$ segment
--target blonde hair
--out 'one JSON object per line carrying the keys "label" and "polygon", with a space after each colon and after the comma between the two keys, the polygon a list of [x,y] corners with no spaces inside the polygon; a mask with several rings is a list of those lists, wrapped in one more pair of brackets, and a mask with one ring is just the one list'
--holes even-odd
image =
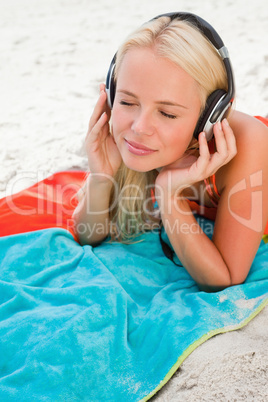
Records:
{"label": "blonde hair", "polygon": [[[168,59],[186,71],[196,81],[201,103],[200,116],[205,108],[208,96],[217,89],[228,90],[227,75],[224,65],[216,49],[202,33],[193,25],[187,21],[176,19],[172,20],[168,17],[160,17],[143,25],[128,37],[118,50],[116,58],[115,75],[115,82],[120,72],[120,66],[125,55],[131,48],[153,48],[158,56]],[[133,171],[122,164],[116,175],[115,180],[118,186],[117,191],[112,191],[110,205],[117,205],[110,211],[111,231],[111,238],[123,241],[128,241],[142,231],[144,227],[148,230],[156,226],[157,218],[153,212],[154,208],[154,200],[151,194],[158,171],[142,172]],[[120,197],[123,191],[125,197]]]}

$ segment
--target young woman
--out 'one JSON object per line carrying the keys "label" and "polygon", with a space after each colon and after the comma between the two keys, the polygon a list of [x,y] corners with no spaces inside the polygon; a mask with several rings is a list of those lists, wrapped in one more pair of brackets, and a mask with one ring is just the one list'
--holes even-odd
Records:
{"label": "young woman", "polygon": [[[86,145],[90,173],[79,196],[79,203],[74,213],[74,219],[77,233],[82,244],[96,244],[109,236],[115,241],[132,241],[135,235],[161,226],[161,221],[176,255],[183,265],[200,287],[205,290],[214,290],[241,283],[245,280],[263,235],[268,216],[268,166],[267,161],[268,139],[268,129],[261,121],[240,112],[229,109],[227,117],[213,125],[213,138],[209,140],[205,130],[193,135],[200,117],[206,109],[209,96],[218,90],[228,93],[230,82],[222,56],[196,23],[190,18],[165,15],[148,22],[127,38],[118,51],[116,57],[114,77],[116,88],[111,112],[107,104],[107,96],[104,83],[100,85],[100,94],[89,123]],[[211,213],[215,214],[215,225],[212,239],[205,234],[195,218],[195,211],[211,218]]]}

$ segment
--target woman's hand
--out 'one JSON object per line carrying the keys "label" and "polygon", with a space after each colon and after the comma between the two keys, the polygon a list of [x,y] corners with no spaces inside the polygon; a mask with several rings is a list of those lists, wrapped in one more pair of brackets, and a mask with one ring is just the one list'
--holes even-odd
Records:
{"label": "woman's hand", "polygon": [[86,138],[85,143],[89,166],[89,169],[92,174],[97,174],[99,179],[103,176],[104,181],[115,175],[121,163],[121,156],[110,132],[109,123],[111,112],[107,105],[107,96],[105,90],[105,84],[100,84],[100,95],[89,122],[89,126]]}
{"label": "woman's hand", "polygon": [[159,174],[156,181],[156,192],[160,190],[169,192],[166,196],[171,197],[179,194],[183,189],[188,187],[211,176],[222,166],[228,163],[236,154],[236,143],[234,134],[226,119],[224,119],[223,122],[219,122],[213,127],[216,145],[216,152],[211,155],[209,151],[208,144],[203,132],[199,134],[199,157],[185,154],[183,158],[163,168]]}

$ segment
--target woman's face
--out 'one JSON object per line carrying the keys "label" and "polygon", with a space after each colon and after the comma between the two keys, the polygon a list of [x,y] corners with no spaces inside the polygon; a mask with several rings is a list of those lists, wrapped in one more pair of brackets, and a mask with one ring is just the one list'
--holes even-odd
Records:
{"label": "woman's face", "polygon": [[118,72],[116,92],[112,113],[112,125],[114,138],[126,166],[133,170],[144,172],[172,164],[183,156],[191,140],[200,112],[201,105],[197,85],[194,79],[182,69],[167,59],[157,56],[153,50],[148,48],[133,48],[126,53]]}

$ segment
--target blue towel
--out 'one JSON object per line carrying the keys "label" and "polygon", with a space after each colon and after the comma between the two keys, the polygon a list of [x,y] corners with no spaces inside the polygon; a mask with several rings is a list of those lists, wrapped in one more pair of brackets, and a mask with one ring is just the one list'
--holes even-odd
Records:
{"label": "blue towel", "polygon": [[[147,400],[164,385],[191,351],[213,335],[242,327],[260,311],[268,301],[268,244],[262,242],[245,284],[231,287],[217,293],[207,293],[200,291],[185,269],[174,265],[163,254],[157,233],[147,233],[138,238],[136,243],[128,245],[106,241],[97,247],[80,246],[66,229],[54,228],[0,238],[0,401],[112,401],[119,402]],[[212,232],[212,222],[204,220],[206,230]]]}

